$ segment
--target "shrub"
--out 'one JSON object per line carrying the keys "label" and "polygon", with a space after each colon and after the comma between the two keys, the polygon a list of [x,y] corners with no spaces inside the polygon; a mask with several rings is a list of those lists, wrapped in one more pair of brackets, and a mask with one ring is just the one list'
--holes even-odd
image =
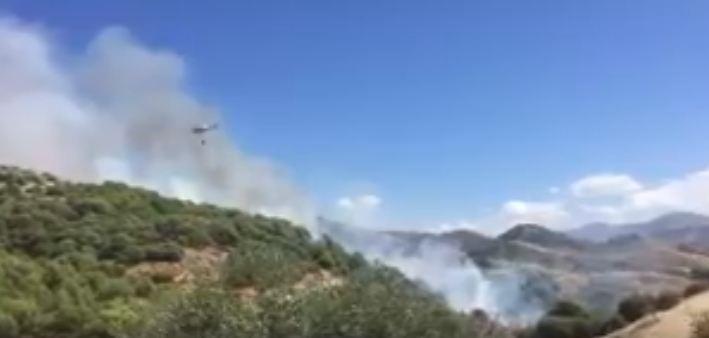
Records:
{"label": "shrub", "polygon": [[709,338],[709,312],[704,312],[695,316],[692,321],[692,331],[691,338]]}
{"label": "shrub", "polygon": [[155,262],[178,262],[182,260],[184,254],[182,248],[177,245],[172,243],[166,244],[160,244],[149,247],[145,249],[145,260]]}
{"label": "shrub", "polygon": [[237,244],[239,236],[232,226],[222,223],[215,222],[217,223],[211,223],[208,227],[208,233],[212,241],[220,245],[231,246]]}
{"label": "shrub", "polygon": [[124,247],[119,251],[115,252],[113,258],[118,262],[126,264],[135,264],[140,262],[146,259],[147,253],[141,248],[136,245],[130,245],[125,247]]}
{"label": "shrub", "polygon": [[150,276],[152,282],[156,284],[164,284],[173,282],[175,278],[175,274],[173,272],[166,270],[158,270],[160,271],[153,272]]}
{"label": "shrub", "polygon": [[709,283],[703,282],[699,283],[695,283],[691,284],[684,290],[683,295],[686,298],[688,298],[703,292],[709,290]]}
{"label": "shrub", "polygon": [[570,318],[549,316],[542,319],[537,325],[535,329],[534,338],[591,338],[593,335],[593,331],[591,323],[587,319],[579,318]]}
{"label": "shrub", "polygon": [[205,228],[201,226],[191,226],[186,228],[184,236],[181,240],[183,244],[190,247],[199,248],[212,244],[212,240],[210,236]]}
{"label": "shrub", "polygon": [[[122,300],[115,300],[107,303],[99,309],[97,315],[102,323],[99,327],[103,327],[103,331],[106,331],[106,337],[115,338],[118,333],[124,332],[134,327],[141,325],[145,325],[145,317],[141,316],[140,309],[129,302]],[[85,336],[87,337],[101,337],[97,332],[91,332]]]}
{"label": "shrub", "polygon": [[146,277],[138,277],[134,279],[133,284],[135,291],[135,295],[139,297],[143,297],[144,298],[150,296],[154,291],[155,293],[156,288],[152,280]]}
{"label": "shrub", "polygon": [[130,255],[129,251],[133,251],[129,248],[135,245],[133,238],[127,234],[121,233],[109,237],[107,243],[103,244],[99,249],[98,258],[104,260],[126,260]]}
{"label": "shrub", "polygon": [[228,286],[235,287],[256,286],[260,288],[269,288],[281,285],[289,285],[293,283],[302,276],[302,263],[290,253],[284,250],[258,242],[252,241],[246,241],[237,247],[228,257],[223,275],[224,280]]}
{"label": "shrub", "polygon": [[576,303],[569,301],[558,301],[554,306],[548,313],[549,316],[566,317],[582,317],[580,318],[588,317],[589,315],[584,308],[580,305]]}
{"label": "shrub", "polygon": [[75,211],[82,217],[92,213],[99,214],[105,214],[111,211],[112,207],[109,203],[104,200],[100,198],[91,198],[87,199],[83,199],[71,201],[70,203]]}
{"label": "shrub", "polygon": [[134,292],[133,288],[129,282],[123,279],[105,279],[99,286],[97,295],[99,300],[110,300],[115,298],[132,296]]}
{"label": "shrub", "polygon": [[705,280],[709,280],[709,268],[702,267],[700,268],[694,267],[696,268],[692,268],[690,273],[692,278],[696,279]]}
{"label": "shrub", "polygon": [[621,329],[628,325],[628,323],[621,315],[616,315],[603,322],[597,331],[597,335],[605,335]]}
{"label": "shrub", "polygon": [[618,312],[626,321],[632,322],[637,320],[654,310],[652,298],[644,295],[632,295],[619,303],[618,308]]}
{"label": "shrub", "polygon": [[655,299],[655,303],[654,307],[658,310],[666,310],[670,309],[679,303],[681,299],[681,295],[676,292],[668,291],[659,293]]}
{"label": "shrub", "polygon": [[201,288],[188,295],[179,297],[174,301],[166,305],[163,311],[159,312],[151,323],[128,336],[139,338],[181,338],[204,337],[216,338],[247,337],[259,338],[265,336],[259,332],[259,319],[253,307],[243,306],[240,302],[235,302],[229,294],[215,288]]}
{"label": "shrub", "polygon": [[331,252],[327,250],[328,249],[323,247],[319,246],[313,251],[313,258],[322,268],[327,269],[331,269],[336,266],[335,259]]}
{"label": "shrub", "polygon": [[364,267],[367,266],[367,262],[363,255],[361,253],[357,252],[351,255],[348,259],[347,263],[349,270],[353,271]]}
{"label": "shrub", "polygon": [[0,337],[14,337],[18,335],[19,331],[19,327],[17,323],[13,317],[9,315],[4,313],[0,313]]}

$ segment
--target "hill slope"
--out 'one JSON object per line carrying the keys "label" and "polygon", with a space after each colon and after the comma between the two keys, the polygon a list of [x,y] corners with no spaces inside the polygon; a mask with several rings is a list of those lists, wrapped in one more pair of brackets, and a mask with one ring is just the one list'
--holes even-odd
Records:
{"label": "hill slope", "polygon": [[[449,243],[459,248],[486,270],[493,270],[497,267],[513,267],[531,288],[532,292],[529,297],[541,297],[542,303],[550,304],[562,298],[578,300],[595,311],[607,312],[613,311],[620,300],[636,292],[656,293],[666,290],[680,291],[692,282],[694,278],[706,275],[709,270],[709,257],[706,253],[680,249],[672,241],[666,242],[661,238],[651,238],[640,236],[628,236],[615,238],[605,243],[593,243],[575,239],[565,234],[537,225],[517,225],[495,239],[463,230],[440,234],[402,232],[392,233],[409,244],[412,253],[426,241]],[[680,220],[688,218],[667,217],[664,221]],[[666,224],[663,228],[684,229]],[[539,290],[551,290],[554,292],[539,292]]]}
{"label": "hill slope", "polygon": [[248,214],[240,211],[166,198],[150,191],[110,182],[98,185],[67,182],[53,176],[9,167],[0,167],[0,328],[3,337],[152,337],[284,337],[342,336],[353,337],[459,337],[471,334],[472,328],[463,315],[453,312],[439,299],[390,268],[368,264],[361,256],[349,254],[328,238],[314,240],[306,230],[284,220]]}
{"label": "hill slope", "polygon": [[677,244],[682,243],[698,245],[704,247],[709,247],[709,240],[701,240],[709,237],[709,217],[702,215],[686,212],[676,212],[660,216],[654,219],[645,222],[622,224],[592,223],[566,232],[566,234],[577,239],[601,242],[617,237],[631,235],[638,235],[646,237],[654,238]]}
{"label": "hill slope", "polygon": [[669,337],[676,338],[691,338],[692,321],[694,316],[703,312],[709,311],[709,292],[705,292],[688,299],[669,310],[645,317],[639,320],[635,323],[623,329],[606,336],[604,338],[665,338]]}
{"label": "hill slope", "polygon": [[521,224],[512,228],[499,236],[498,238],[505,241],[520,241],[539,245],[547,248],[568,249],[580,249],[584,247],[584,243],[574,239],[562,233],[550,230],[542,226],[534,224]]}

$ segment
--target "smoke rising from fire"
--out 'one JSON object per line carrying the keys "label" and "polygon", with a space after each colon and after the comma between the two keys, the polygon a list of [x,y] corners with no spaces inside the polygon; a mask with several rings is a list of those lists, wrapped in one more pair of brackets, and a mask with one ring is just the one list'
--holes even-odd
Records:
{"label": "smoke rising from fire", "polygon": [[0,162],[48,171],[77,180],[99,181],[107,179],[120,180],[152,188],[168,195],[238,207],[251,211],[288,218],[304,224],[311,224],[313,212],[307,196],[296,188],[276,166],[265,160],[244,155],[223,133],[210,134],[209,147],[203,147],[190,130],[194,125],[219,120],[219,112],[194,98],[185,88],[185,64],[179,56],[166,51],[149,48],[137,41],[124,28],[108,28],[99,33],[83,53],[73,58],[73,64],[63,64],[57,60],[54,46],[40,28],[4,18],[0,23],[0,98]]}

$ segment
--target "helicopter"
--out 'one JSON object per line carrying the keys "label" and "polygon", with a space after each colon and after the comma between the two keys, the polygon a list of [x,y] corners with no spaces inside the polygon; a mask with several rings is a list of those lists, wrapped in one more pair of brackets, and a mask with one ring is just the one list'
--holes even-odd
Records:
{"label": "helicopter", "polygon": [[200,125],[192,128],[192,132],[193,134],[202,136],[201,143],[203,146],[206,145],[206,140],[204,137],[207,133],[215,130],[218,129],[218,123],[206,124],[207,123]]}

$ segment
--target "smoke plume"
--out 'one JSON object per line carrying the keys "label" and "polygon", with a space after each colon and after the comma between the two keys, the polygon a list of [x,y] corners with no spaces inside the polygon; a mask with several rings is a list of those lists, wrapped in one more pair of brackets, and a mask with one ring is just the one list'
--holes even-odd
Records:
{"label": "smoke plume", "polygon": [[267,161],[246,156],[221,132],[208,135],[208,146],[202,146],[198,137],[190,132],[195,125],[219,120],[219,112],[194,98],[185,88],[185,65],[181,58],[170,52],[148,48],[137,41],[123,28],[103,29],[82,53],[66,58],[74,62],[59,62],[56,48],[40,28],[5,18],[0,23],[0,93],[0,162],[49,171],[68,178],[85,181],[119,180],[152,188],[168,195],[238,207],[251,211],[288,218],[304,224],[312,224],[312,209],[305,195],[287,180],[284,174]]}
{"label": "smoke plume", "polygon": [[408,240],[403,237],[321,219],[318,228],[351,250],[363,253],[367,259],[384,263],[397,268],[408,277],[421,283],[432,291],[441,295],[452,308],[466,312],[478,309],[484,310],[500,321],[517,324],[530,323],[541,317],[548,306],[545,297],[536,297],[542,294],[553,293],[547,279],[540,279],[534,269],[527,270],[522,266],[509,262],[487,270],[480,269],[456,244],[430,240],[419,242]]}

